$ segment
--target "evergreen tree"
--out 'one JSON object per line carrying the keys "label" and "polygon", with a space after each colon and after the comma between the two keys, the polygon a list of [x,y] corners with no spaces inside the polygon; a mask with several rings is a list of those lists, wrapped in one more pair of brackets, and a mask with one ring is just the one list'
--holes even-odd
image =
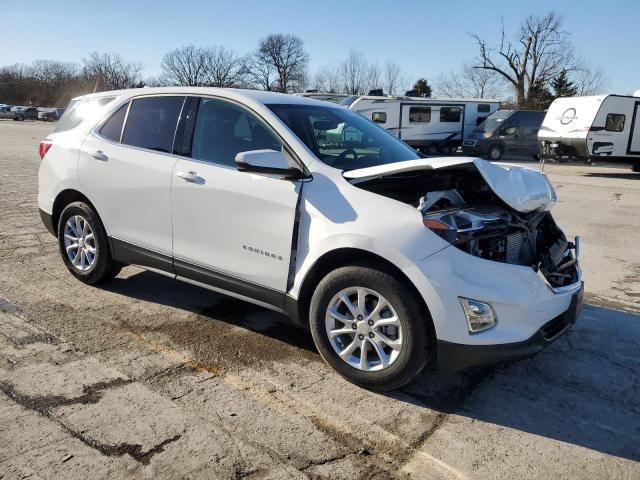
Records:
{"label": "evergreen tree", "polygon": [[413,96],[429,98],[432,96],[432,89],[428,82],[426,78],[419,78],[415,83],[412,90],[406,93],[410,96]]}
{"label": "evergreen tree", "polygon": [[569,81],[566,69],[563,69],[556,77],[552,82],[553,93],[555,97],[571,97],[577,95],[577,90],[573,83],[574,82]]}
{"label": "evergreen tree", "polygon": [[546,83],[543,79],[540,79],[531,84],[528,91],[526,107],[530,109],[541,110],[546,110],[555,98],[553,94],[549,90]]}

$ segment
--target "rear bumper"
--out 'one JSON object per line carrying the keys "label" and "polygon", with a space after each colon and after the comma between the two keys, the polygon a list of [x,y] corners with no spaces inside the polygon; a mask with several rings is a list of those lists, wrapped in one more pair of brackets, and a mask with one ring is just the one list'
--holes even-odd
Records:
{"label": "rear bumper", "polygon": [[46,229],[54,236],[56,236],[56,230],[53,224],[52,214],[48,214],[48,213],[41,209],[39,209],[40,217]]}
{"label": "rear bumper", "polygon": [[438,354],[438,369],[445,372],[457,372],[468,368],[488,365],[528,358],[538,353],[564,334],[575,322],[581,310],[582,303],[583,285],[578,292],[573,295],[569,308],[563,313],[545,324],[533,335],[528,340],[512,343],[488,345],[471,345],[454,343],[440,340],[437,342]]}

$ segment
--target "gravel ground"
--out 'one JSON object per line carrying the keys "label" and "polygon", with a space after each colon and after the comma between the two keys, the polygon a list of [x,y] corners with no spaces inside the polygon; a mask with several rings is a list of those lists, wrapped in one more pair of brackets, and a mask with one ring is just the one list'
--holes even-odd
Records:
{"label": "gravel ground", "polygon": [[95,289],[73,279],[59,260],[56,243],[41,225],[36,206],[38,143],[53,126],[34,122],[0,121],[0,426],[0,478],[329,478],[344,479],[431,478],[640,478],[640,248],[640,176],[623,167],[552,165],[546,167],[561,199],[553,213],[569,235],[582,234],[587,303],[574,329],[532,360],[448,376],[427,370],[401,391],[383,395],[362,390],[342,380],[322,362],[306,333],[295,330],[286,317],[133,267],[127,267],[114,281]]}

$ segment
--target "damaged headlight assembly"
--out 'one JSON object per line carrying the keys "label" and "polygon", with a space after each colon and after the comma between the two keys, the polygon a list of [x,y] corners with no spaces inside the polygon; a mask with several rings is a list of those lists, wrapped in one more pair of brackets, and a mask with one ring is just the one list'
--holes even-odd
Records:
{"label": "damaged headlight assembly", "polygon": [[493,309],[490,304],[476,300],[463,297],[458,297],[460,301],[464,311],[468,326],[468,330],[471,335],[491,328],[497,323],[497,318]]}

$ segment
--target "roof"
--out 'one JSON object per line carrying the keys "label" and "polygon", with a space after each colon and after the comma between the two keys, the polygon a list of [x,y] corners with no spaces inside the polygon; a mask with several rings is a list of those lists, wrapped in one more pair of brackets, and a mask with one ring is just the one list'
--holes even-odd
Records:
{"label": "roof", "polygon": [[399,100],[417,102],[463,102],[486,103],[501,103],[501,100],[482,98],[471,98],[449,97],[421,97],[399,96],[360,96],[359,99],[386,101],[390,101]]}
{"label": "roof", "polygon": [[[264,104],[304,104],[328,107],[333,105],[326,102],[303,96],[257,90],[229,88],[203,87],[146,87],[139,88],[98,92],[77,97],[75,99],[86,98],[94,98],[108,96],[131,96],[155,94],[203,95],[207,95],[220,96],[233,99],[243,100],[248,100]],[[332,107],[338,107],[336,104]]]}

